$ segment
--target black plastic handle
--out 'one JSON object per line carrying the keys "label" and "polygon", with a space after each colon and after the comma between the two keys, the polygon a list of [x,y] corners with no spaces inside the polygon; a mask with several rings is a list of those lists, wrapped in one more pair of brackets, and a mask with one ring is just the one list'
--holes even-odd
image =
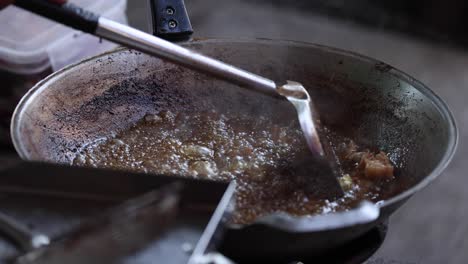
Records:
{"label": "black plastic handle", "polygon": [[71,3],[67,3],[61,4],[45,0],[17,0],[13,3],[19,7],[34,13],[68,26],[76,29],[82,31],[89,33],[94,34],[98,25],[99,16],[91,12],[77,6]]}
{"label": "black plastic handle", "polygon": [[184,0],[149,0],[150,3],[152,20],[153,34],[154,35],[167,40],[176,41],[188,40],[192,34],[193,30],[185,7]]}

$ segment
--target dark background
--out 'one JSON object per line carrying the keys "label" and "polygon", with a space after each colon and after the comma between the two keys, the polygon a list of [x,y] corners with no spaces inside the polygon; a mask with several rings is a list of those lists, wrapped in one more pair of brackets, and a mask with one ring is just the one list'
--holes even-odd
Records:
{"label": "dark background", "polygon": [[341,19],[350,20],[363,25],[383,30],[393,30],[426,39],[430,41],[435,41],[454,44],[468,47],[468,35],[465,30],[465,25],[468,25],[468,16],[466,16],[468,9],[468,2],[461,0],[386,0],[382,1],[362,0],[353,0],[349,1],[343,0],[301,0],[297,1],[277,0],[251,0],[255,2],[266,2],[273,3],[282,7],[293,7],[299,9],[332,16]]}
{"label": "dark background", "polygon": [[[468,35],[466,31],[466,25],[468,25],[468,1],[460,0],[385,0],[378,1],[371,0],[243,0],[249,3],[260,6],[274,6],[286,12],[292,9],[298,12],[314,15],[321,15],[347,22],[353,23],[373,29],[406,34],[407,36],[419,38],[423,40],[446,45],[452,45],[461,48],[468,48]],[[215,3],[209,0],[185,0],[186,4],[190,7],[197,6],[204,6],[205,15],[209,16],[213,13],[224,11],[217,8],[229,2],[229,0],[220,0]],[[147,12],[146,8],[143,8],[145,0],[130,1],[130,6],[141,7],[140,11]],[[139,21],[135,24],[145,27],[147,22],[145,16],[137,18],[133,18],[132,22]],[[193,16],[193,12],[189,15]]]}

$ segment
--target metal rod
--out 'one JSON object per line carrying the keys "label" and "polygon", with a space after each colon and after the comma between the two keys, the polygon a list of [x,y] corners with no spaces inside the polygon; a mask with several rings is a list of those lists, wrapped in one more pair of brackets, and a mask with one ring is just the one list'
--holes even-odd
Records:
{"label": "metal rod", "polygon": [[[235,182],[231,182],[227,188],[217,207],[204,231],[195,248],[190,259],[189,258],[188,264],[197,264],[204,263],[206,259],[208,262],[206,263],[225,264],[234,264],[232,262],[222,256],[215,253],[213,247],[220,241],[216,241],[222,234],[224,227],[224,221],[229,218],[229,216],[232,212],[230,207],[233,203],[233,199],[236,186]],[[212,253],[215,255],[208,255]],[[213,256],[215,260],[212,259]]]}
{"label": "metal rod", "polygon": [[15,220],[4,214],[0,212],[0,232],[5,234],[17,244],[21,249],[21,250],[26,252],[49,244],[49,239],[46,235],[37,233],[30,231],[24,226]]}
{"label": "metal rod", "polygon": [[214,59],[210,58],[167,41],[130,27],[112,21],[100,16],[96,31],[96,35],[106,39],[138,50],[176,63],[226,80],[248,88],[252,88],[264,93],[271,95],[278,95],[276,90],[277,86],[275,82],[265,78]]}

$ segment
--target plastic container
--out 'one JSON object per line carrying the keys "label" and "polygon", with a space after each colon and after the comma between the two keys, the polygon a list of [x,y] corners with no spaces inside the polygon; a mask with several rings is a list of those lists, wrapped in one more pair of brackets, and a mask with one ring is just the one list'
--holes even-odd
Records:
{"label": "plastic container", "polygon": [[[90,56],[112,48],[117,45],[58,24],[23,10],[14,6],[10,6],[0,12],[0,69],[6,71],[23,74],[36,74],[50,68],[54,71],[58,70],[64,66]],[[125,12],[127,0],[71,0],[71,2],[102,15],[107,18],[123,23],[127,23]]]}
{"label": "plastic container", "polygon": [[[55,71],[67,65],[116,47],[117,45],[112,43],[53,22],[14,6],[10,6],[0,11],[0,146],[0,152],[13,150],[9,134],[10,118],[18,101],[35,83]],[[126,11],[127,0],[69,0],[77,5],[95,12],[105,17],[121,23],[127,24]]]}

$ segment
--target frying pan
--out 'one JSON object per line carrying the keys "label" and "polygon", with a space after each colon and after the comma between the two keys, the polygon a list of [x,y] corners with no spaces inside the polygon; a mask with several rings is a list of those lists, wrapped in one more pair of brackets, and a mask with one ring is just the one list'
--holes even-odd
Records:
{"label": "frying pan", "polygon": [[[318,45],[288,41],[254,40],[199,40],[183,43],[186,47],[277,81],[290,79],[302,82],[315,100],[324,123],[335,130],[352,138],[359,144],[378,148],[388,153],[398,172],[396,176],[404,182],[396,194],[376,204],[365,203],[355,210],[312,217],[293,217],[279,213],[267,216],[248,226],[232,226],[226,237],[225,253],[242,257],[264,256],[274,251],[285,256],[306,250],[313,254],[352,240],[387,218],[412,195],[434,180],[448,164],[455,151],[458,137],[455,121],[446,104],[422,83],[384,63],[352,53]],[[78,151],[88,144],[131,126],[147,114],[155,114],[162,110],[189,112],[215,109],[221,113],[238,112],[251,116],[253,123],[260,112],[278,123],[295,119],[295,112],[284,102],[246,90],[210,77],[128,49],[118,49],[64,68],[41,81],[26,94],[17,107],[12,120],[11,133],[16,150],[23,159],[70,163]],[[229,243],[240,239],[242,243]]]}

